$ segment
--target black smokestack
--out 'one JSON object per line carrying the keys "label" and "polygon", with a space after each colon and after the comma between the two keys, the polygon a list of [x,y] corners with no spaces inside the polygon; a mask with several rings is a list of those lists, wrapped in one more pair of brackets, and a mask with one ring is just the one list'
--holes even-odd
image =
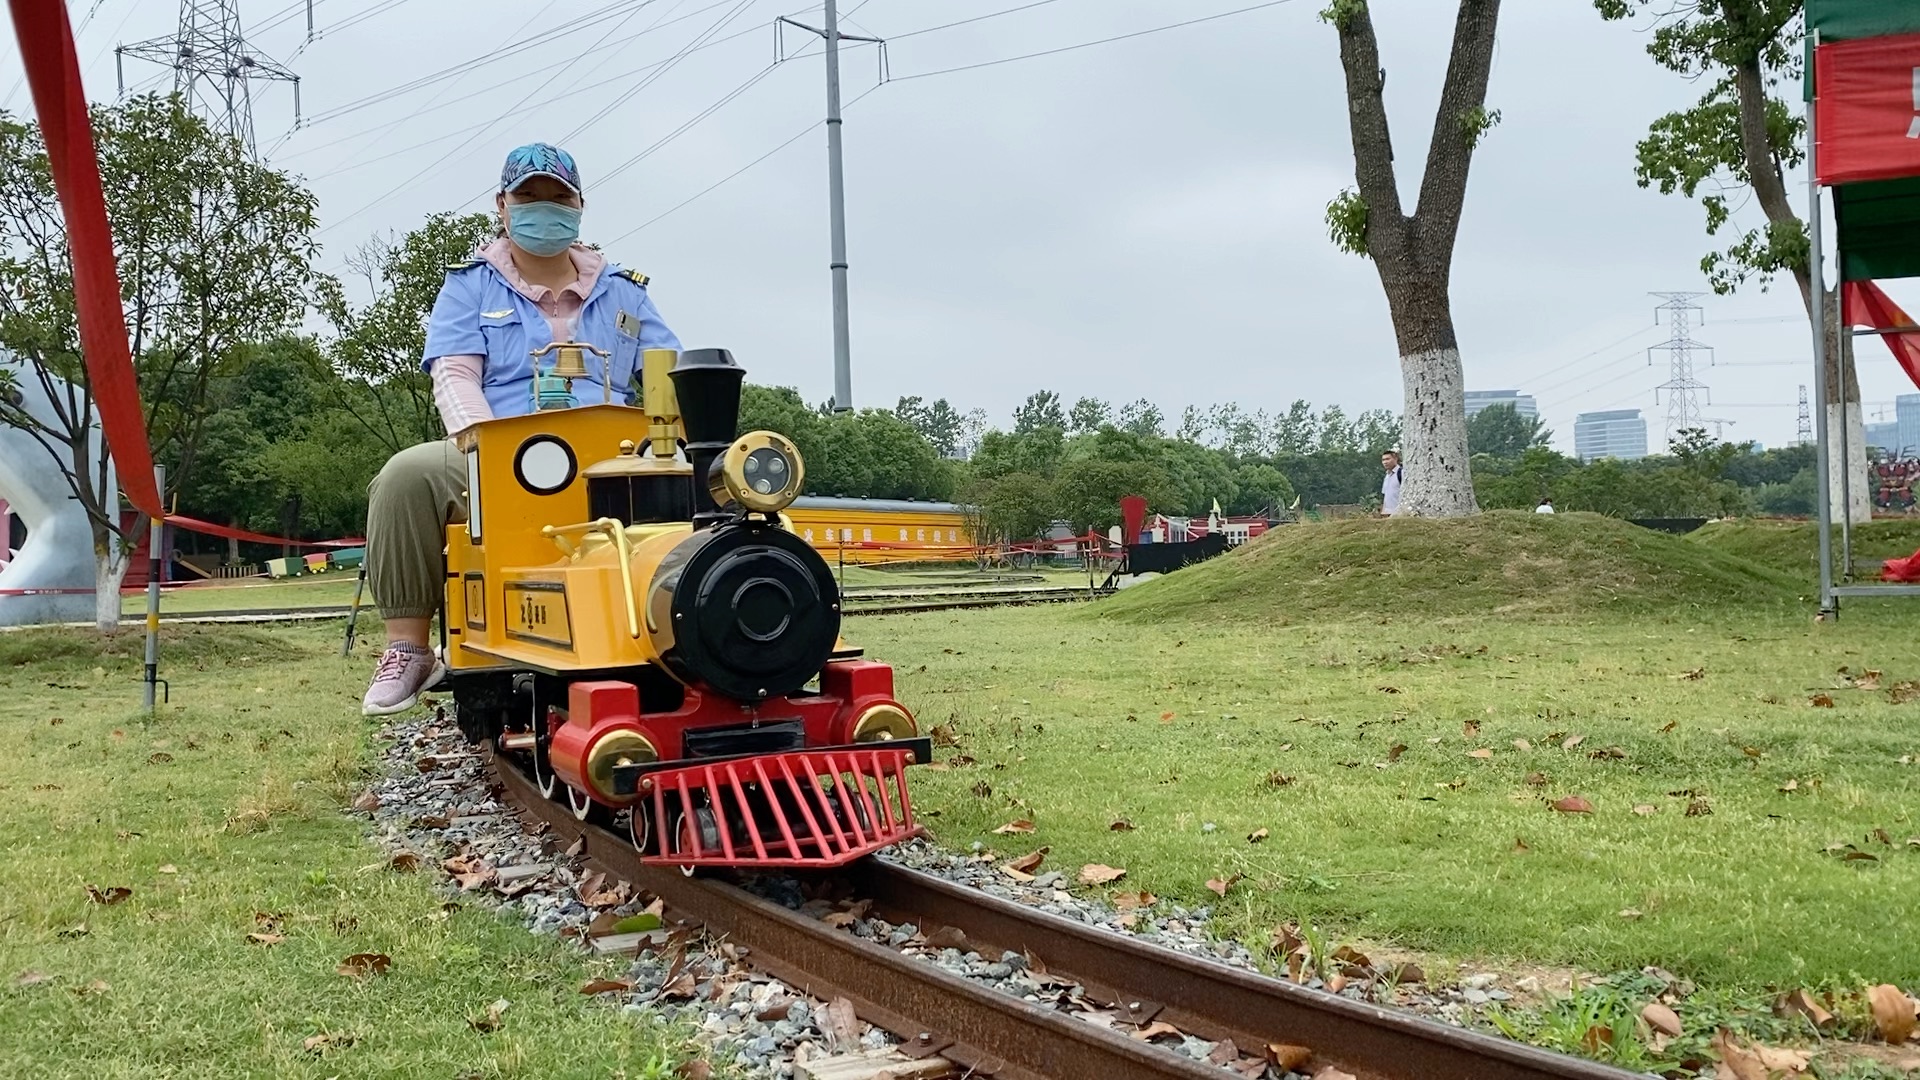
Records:
{"label": "black smokestack", "polygon": [[689,463],[693,470],[693,522],[696,530],[725,518],[708,491],[707,479],[711,467],[737,436],[741,389],[745,372],[726,349],[699,349],[682,352],[670,375],[679,404]]}

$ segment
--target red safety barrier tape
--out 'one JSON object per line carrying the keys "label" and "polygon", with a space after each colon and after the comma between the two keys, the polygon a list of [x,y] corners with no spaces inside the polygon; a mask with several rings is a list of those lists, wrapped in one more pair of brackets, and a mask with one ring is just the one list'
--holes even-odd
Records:
{"label": "red safety barrier tape", "polygon": [[348,548],[365,546],[365,539],[347,538],[318,541],[308,541],[272,536],[235,528],[180,515],[168,515],[165,520],[172,525],[197,533],[237,539],[257,543],[302,547]]}
{"label": "red safety barrier tape", "polygon": [[78,327],[89,381],[122,489],[135,507],[153,518],[163,514],[121,307],[121,294],[88,110],[66,6],[59,0],[10,0],[11,12],[69,238],[72,255]]}

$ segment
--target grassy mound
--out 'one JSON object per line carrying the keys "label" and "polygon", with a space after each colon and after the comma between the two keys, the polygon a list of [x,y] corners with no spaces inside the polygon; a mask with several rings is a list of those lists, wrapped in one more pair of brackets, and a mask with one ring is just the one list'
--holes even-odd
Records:
{"label": "grassy mound", "polygon": [[[1694,542],[1785,572],[1803,581],[1812,581],[1817,571],[1818,526],[1813,521],[1793,521],[1740,519],[1710,523],[1688,536]],[[1852,534],[1856,565],[1864,577],[1876,577],[1880,563],[1886,559],[1909,556],[1920,549],[1920,519],[1877,521],[1853,527]],[[1839,528],[1833,528],[1833,544],[1839,548]]]}
{"label": "grassy mound", "polygon": [[1806,591],[1796,577],[1707,545],[1594,514],[1497,511],[1463,519],[1354,520],[1279,528],[1227,555],[1125,590],[1097,606],[1102,616],[1133,620],[1175,617],[1266,621],[1279,618],[1485,614],[1563,615],[1596,611],[1664,610],[1792,601]]}

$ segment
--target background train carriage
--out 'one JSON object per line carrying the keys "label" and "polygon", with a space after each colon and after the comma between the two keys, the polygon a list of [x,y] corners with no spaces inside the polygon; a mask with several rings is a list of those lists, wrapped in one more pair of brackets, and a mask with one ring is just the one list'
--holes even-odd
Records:
{"label": "background train carriage", "polygon": [[960,559],[973,555],[974,544],[960,506],[946,502],[823,497],[800,497],[784,512],[794,532],[833,562],[843,557],[847,563],[870,564],[919,560]]}

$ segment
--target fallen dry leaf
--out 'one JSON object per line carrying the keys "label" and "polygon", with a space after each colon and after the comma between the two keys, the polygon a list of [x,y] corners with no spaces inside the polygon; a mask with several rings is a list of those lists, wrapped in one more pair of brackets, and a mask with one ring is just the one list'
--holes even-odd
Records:
{"label": "fallen dry leaf", "polygon": [[157,873],[173,875],[178,873],[177,867],[172,864],[164,864],[157,868]]}
{"label": "fallen dry leaf", "polygon": [[1835,708],[1834,700],[1829,694],[1821,693],[1810,696],[1809,703],[1812,707],[1826,708]]}
{"label": "fallen dry leaf", "polygon": [[1110,831],[1120,832],[1129,831],[1134,831],[1136,827],[1131,821],[1125,818],[1120,818],[1111,822],[1108,827]]}
{"label": "fallen dry leaf", "polygon": [[1295,777],[1276,770],[1268,773],[1265,780],[1267,786],[1276,788],[1290,786],[1295,782]]}
{"label": "fallen dry leaf", "polygon": [[1512,744],[1515,749],[1521,752],[1529,752],[1532,748],[1530,741],[1524,738],[1516,738]]}
{"label": "fallen dry leaf", "polygon": [[33,970],[28,970],[22,972],[14,978],[14,986],[22,988],[26,988],[54,981],[56,976]]}
{"label": "fallen dry leaf", "polygon": [[1415,963],[1409,962],[1402,962],[1388,969],[1384,974],[1384,978],[1395,984],[1414,983],[1424,983],[1425,977],[1423,969]]}
{"label": "fallen dry leaf", "polygon": [[1576,734],[1568,737],[1561,744],[1563,750],[1572,750],[1585,741],[1586,736],[1581,734]]}
{"label": "fallen dry leaf", "polygon": [[1637,920],[1643,917],[1644,913],[1637,909],[1630,908],[1626,908],[1621,910],[1617,913],[1619,918],[1630,920]]}
{"label": "fallen dry leaf", "polygon": [[381,805],[381,801],[378,795],[370,789],[365,791],[352,802],[352,809],[361,812],[371,812],[377,810]]}
{"label": "fallen dry leaf", "polygon": [[1703,678],[1705,673],[1703,668],[1696,668],[1671,676],[1674,679],[1684,681],[1697,681]]}
{"label": "fallen dry leaf", "polygon": [[1028,854],[1012,860],[1005,864],[1007,868],[1026,874],[1032,874],[1040,865],[1051,848],[1043,847]]}
{"label": "fallen dry leaf", "polygon": [[1297,1070],[1312,1058],[1312,1051],[1307,1047],[1291,1044],[1269,1043],[1266,1049],[1266,1059],[1283,1072]]}
{"label": "fallen dry leaf", "polygon": [[1593,813],[1593,806],[1589,801],[1579,796],[1567,796],[1555,801],[1551,805],[1554,810],[1564,813]]}
{"label": "fallen dry leaf", "polygon": [[1614,1035],[1612,1028],[1602,1025],[1594,1025],[1589,1027],[1583,1032],[1581,1041],[1583,1046],[1589,1054],[1598,1055],[1602,1047],[1611,1045]]}
{"label": "fallen dry leaf", "polygon": [[590,996],[612,992],[624,992],[632,989],[633,984],[630,980],[620,979],[596,978],[585,983],[580,989],[581,994]]}
{"label": "fallen dry leaf", "polygon": [[1217,895],[1224,897],[1232,885],[1242,878],[1242,875],[1236,873],[1224,878],[1211,878],[1206,883],[1206,887]]}
{"label": "fallen dry leaf", "polygon": [[1389,749],[1387,760],[1390,762],[1397,762],[1408,748],[1405,744],[1396,744]]}
{"label": "fallen dry leaf", "polygon": [[1529,786],[1538,787],[1546,786],[1549,781],[1548,777],[1544,774],[1539,772],[1530,772],[1525,778],[1524,782]]}
{"label": "fallen dry leaf", "polygon": [[390,969],[392,962],[391,957],[385,954],[371,953],[361,953],[348,956],[336,968],[338,974],[359,977],[382,974]]}
{"label": "fallen dry leaf", "polygon": [[695,1058],[682,1063],[676,1068],[676,1080],[711,1080],[712,1068],[710,1062],[703,1058]]}
{"label": "fallen dry leaf", "polygon": [[1003,835],[1029,834],[1034,832],[1036,827],[1032,821],[1023,819],[1012,821],[993,830],[994,834]]}
{"label": "fallen dry leaf", "polygon": [[1642,1009],[1641,1016],[1654,1031],[1673,1037],[1681,1036],[1683,1030],[1681,1022],[1674,1010],[1662,1003],[1652,1001]]}
{"label": "fallen dry leaf", "polygon": [[1463,721],[1462,728],[1462,738],[1471,739],[1477,737],[1480,731],[1480,725],[1478,721]]}
{"label": "fallen dry leaf", "polygon": [[1690,817],[1706,816],[1712,813],[1711,806],[1705,798],[1696,798],[1690,801],[1685,811],[1685,816]]}
{"label": "fallen dry leaf", "polygon": [[1122,868],[1117,868],[1100,864],[1087,864],[1082,867],[1079,873],[1079,879],[1083,884],[1098,885],[1109,883],[1121,879],[1127,872]]}
{"label": "fallen dry leaf", "polygon": [[102,905],[113,905],[123,902],[132,895],[132,889],[125,887],[112,887],[102,890],[89,884],[86,888],[90,902]]}
{"label": "fallen dry leaf", "polygon": [[1724,1029],[1720,1029],[1712,1038],[1710,1045],[1733,1080],[1770,1080],[1769,1071],[1757,1055],[1735,1043]]}
{"label": "fallen dry leaf", "polygon": [[1633,813],[1640,816],[1650,816],[1658,813],[1659,808],[1655,805],[1651,804],[1636,804],[1632,809]]}
{"label": "fallen dry leaf", "polygon": [[1398,694],[1402,692],[1398,687],[1384,685],[1377,687],[1380,692],[1388,694]]}
{"label": "fallen dry leaf", "polygon": [[342,1049],[350,1047],[357,1041],[355,1036],[343,1033],[323,1033],[306,1038],[302,1042],[303,1049],[309,1053],[320,1054],[329,1049]]}
{"label": "fallen dry leaf", "polygon": [[285,941],[284,935],[270,932],[253,932],[246,935],[246,939],[248,943],[271,946]]}
{"label": "fallen dry leaf", "polygon": [[1677,721],[1670,721],[1658,729],[1658,734],[1667,734],[1673,732],[1677,727]]}
{"label": "fallen dry leaf", "polygon": [[836,997],[826,1006],[826,1029],[837,1045],[850,1049],[858,1045],[863,1026],[857,1017],[853,1004],[845,997]]}
{"label": "fallen dry leaf", "polygon": [[1890,984],[1881,984],[1870,988],[1867,993],[1875,1024],[1882,1038],[1890,1045],[1901,1045],[1912,1035],[1916,1025],[1916,1003],[1897,987]]}
{"label": "fallen dry leaf", "polygon": [[1249,843],[1259,843],[1269,838],[1270,834],[1269,830],[1263,827],[1249,834],[1247,838]]}
{"label": "fallen dry leaf", "polygon": [[1167,1036],[1184,1037],[1184,1033],[1174,1025],[1161,1021],[1154,1021],[1133,1032],[1131,1038],[1142,1041],[1150,1041],[1155,1038]]}
{"label": "fallen dry leaf", "polygon": [[1789,779],[1778,788],[1779,792],[1788,793],[1798,790],[1799,786],[1797,779]]}
{"label": "fallen dry leaf", "polygon": [[468,1023],[471,1028],[482,1033],[490,1033],[498,1030],[502,1026],[503,1014],[511,1003],[505,999],[498,999],[489,1005],[484,1015],[468,1017]]}
{"label": "fallen dry leaf", "polygon": [[420,862],[418,855],[410,851],[399,851],[394,854],[389,861],[389,867],[397,872],[410,873],[417,870]]}
{"label": "fallen dry leaf", "polygon": [[1524,853],[1530,851],[1530,846],[1526,844],[1522,838],[1516,837],[1512,850],[1517,853]]}
{"label": "fallen dry leaf", "polygon": [[1493,756],[1493,751],[1490,749],[1482,748],[1468,752],[1467,756],[1481,760],[1490,760]]}
{"label": "fallen dry leaf", "polygon": [[1818,1028],[1823,1028],[1832,1022],[1834,1018],[1806,989],[1802,988],[1784,996],[1776,1003],[1776,1012],[1782,1015],[1798,1014],[1805,1017]]}
{"label": "fallen dry leaf", "polygon": [[1143,891],[1117,894],[1114,899],[1114,906],[1116,910],[1124,913],[1152,907],[1157,901],[1157,897],[1150,893]]}

